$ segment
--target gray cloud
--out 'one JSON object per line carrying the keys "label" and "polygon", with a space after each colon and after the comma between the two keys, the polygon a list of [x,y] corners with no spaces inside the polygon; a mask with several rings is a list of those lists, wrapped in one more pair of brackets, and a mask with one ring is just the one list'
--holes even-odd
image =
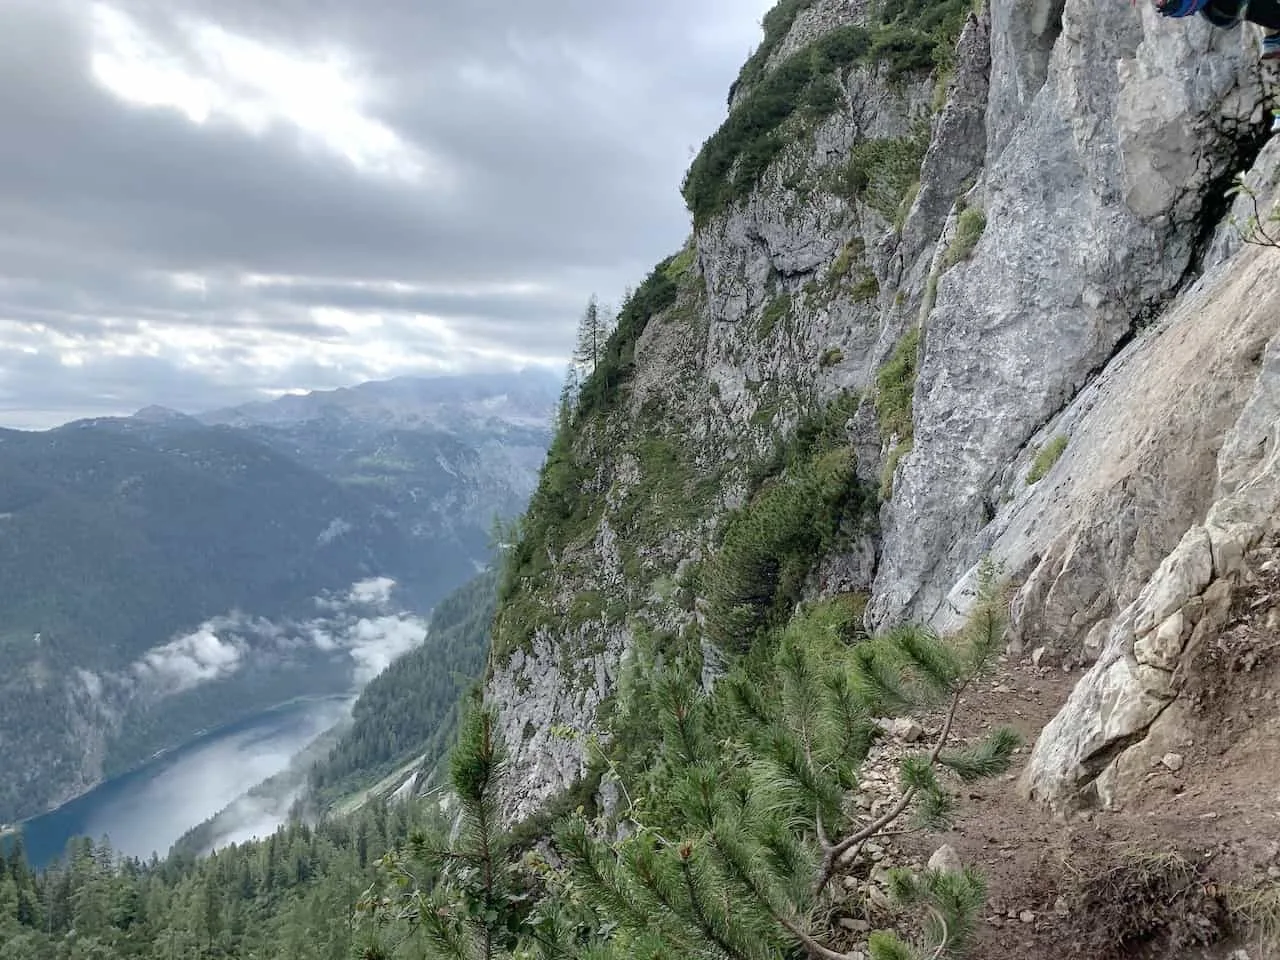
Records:
{"label": "gray cloud", "polygon": [[[133,664],[130,673],[138,683],[164,697],[231,677],[255,662],[269,664],[300,653],[343,654],[350,660],[353,684],[363,686],[401,655],[422,643],[428,628],[424,619],[397,609],[394,594],[396,583],[392,578],[378,577],[355,582],[348,590],[315,597],[315,605],[321,616],[301,621],[274,621],[236,611],[208,620],[195,629],[147,652]],[[81,684],[94,697],[101,690],[101,678],[81,671]]]}
{"label": "gray cloud", "polygon": [[570,0],[525,5],[495,0],[380,0],[367,4],[280,0],[12,0],[0,5],[0,238],[0,425],[45,426],[79,414],[119,413],[152,402],[193,410],[248,399],[257,392],[326,387],[403,373],[562,362],[580,309],[592,291],[610,301],[682,241],[688,222],[677,188],[694,148],[723,118],[725,89],[758,36],[758,19],[771,0],[633,0],[615,4]]}

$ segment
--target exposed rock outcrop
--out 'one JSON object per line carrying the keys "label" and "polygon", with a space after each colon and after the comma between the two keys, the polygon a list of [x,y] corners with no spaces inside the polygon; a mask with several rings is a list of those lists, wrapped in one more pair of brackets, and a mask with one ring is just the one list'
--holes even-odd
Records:
{"label": "exposed rock outcrop", "polygon": [[1025,101],[1025,84],[1035,71],[1034,33],[1011,35],[1020,27],[998,0],[993,13],[991,109],[988,113],[988,155],[976,199],[985,209],[986,228],[970,262],[942,274],[936,307],[927,322],[915,398],[915,438],[912,451],[899,464],[872,606],[877,625],[904,616],[937,616],[952,584],[989,544],[1002,473],[1026,445],[1109,361],[1142,318],[1174,294],[1191,262],[1205,200],[1234,160],[1235,142],[1221,131],[1241,128],[1257,117],[1258,89],[1241,62],[1239,33],[1212,32],[1204,23],[1176,31],[1147,8],[1130,16],[1101,16],[1092,0],[1069,0],[1042,86],[1022,115],[1011,105]]}
{"label": "exposed rock outcrop", "polygon": [[[593,725],[599,706],[612,689],[616,676],[615,672],[630,638],[621,629],[601,630],[598,624],[589,624],[581,628],[598,648],[592,656],[583,657],[583,645],[571,642],[582,638],[553,638],[545,632],[536,637],[531,650],[516,650],[509,661],[496,669],[488,683],[489,697],[499,705],[500,729],[504,742],[518,763],[517,776],[508,778],[503,805],[503,816],[511,823],[533,814],[547,797],[570,787],[583,774],[588,751],[584,741],[594,733]],[[576,662],[566,662],[563,651],[573,649]]]}
{"label": "exposed rock outcrop", "polygon": [[[886,494],[877,529],[812,569],[808,595],[864,592],[873,628],[911,617],[948,627],[964,616],[980,559],[993,555],[1016,580],[1015,644],[1077,661],[1101,657],[1074,704],[1036,748],[1034,792],[1055,800],[1097,777],[1175,692],[1172,665],[1204,614],[1204,595],[1222,575],[1206,510],[1249,483],[1260,463],[1242,424],[1264,417],[1258,366],[1280,318],[1263,307],[1272,293],[1263,251],[1245,250],[1220,222],[1229,175],[1248,164],[1264,129],[1254,34],[1162,20],[1148,7],[1103,9],[1104,0],[993,0],[964,23],[947,77],[893,69],[869,56],[837,74],[839,105],[819,123],[784,126],[787,142],[746,195],[699,220],[689,248],[665,268],[679,291],[639,332],[624,398],[581,430],[593,469],[579,490],[593,502],[589,526],[546,554],[553,572],[509,602],[545,613],[532,646],[494,664],[487,688],[513,744],[512,811],[521,816],[583,773],[581,743],[549,740],[552,723],[590,732],[638,631],[695,629],[703,618],[696,570],[714,551],[724,518],[750,493],[749,475],[812,409],[839,398],[857,406],[845,426],[862,478]],[[863,4],[819,0],[805,5],[767,64],[771,71],[830,32],[878,15]],[[1140,613],[1161,591],[1147,583],[1159,567],[1180,601],[1148,625]],[[888,415],[881,374],[897,362],[911,406]],[[599,593],[614,610],[589,624],[564,623],[564,611]],[[683,484],[679,503],[663,503],[651,485],[657,469]],[[655,540],[638,541],[636,516],[668,532]]]}
{"label": "exposed rock outcrop", "polygon": [[[1205,341],[1218,340],[1216,349],[1205,343],[1199,353],[1213,371],[1223,354],[1234,355],[1238,376],[1201,382],[1217,385],[1220,398],[1245,398],[1229,430],[1221,437],[1216,471],[1195,479],[1194,487],[1208,486],[1214,501],[1202,519],[1192,525],[1134,598],[1106,628],[1100,657],[1080,682],[1063,711],[1048,725],[1038,742],[1024,778],[1026,792],[1064,810],[1082,804],[1116,805],[1129,753],[1147,754],[1143,744],[1153,725],[1179,696],[1188,671],[1190,654],[1223,629],[1247,553],[1275,531],[1280,500],[1280,462],[1277,430],[1280,395],[1280,292],[1272,251],[1249,250],[1239,255],[1197,299],[1188,301],[1163,337],[1178,340],[1178,327],[1194,327]],[[1179,464],[1165,472],[1171,503],[1187,502],[1187,489],[1178,489]],[[1166,411],[1157,407],[1146,412],[1157,423]]]}

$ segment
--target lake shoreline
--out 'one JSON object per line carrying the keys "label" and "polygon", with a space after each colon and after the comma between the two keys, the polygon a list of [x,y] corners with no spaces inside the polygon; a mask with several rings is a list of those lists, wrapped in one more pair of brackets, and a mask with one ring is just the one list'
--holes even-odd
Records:
{"label": "lake shoreline", "polygon": [[162,748],[137,763],[96,780],[83,789],[63,799],[43,810],[10,824],[0,824],[0,838],[12,833],[21,832],[23,825],[55,813],[85,797],[106,783],[135,775],[170,755],[191,747],[202,740],[218,736],[252,719],[268,717],[272,714],[304,704],[353,699],[358,694],[351,692],[339,694],[321,694],[296,696],[263,709],[251,712],[213,727],[203,728],[181,743]]}
{"label": "lake shoreline", "polygon": [[105,834],[116,852],[146,861],[152,854],[164,858],[175,841],[241,795],[283,770],[313,739],[348,718],[356,693],[300,695],[209,730],[120,775],[107,778],[91,789],[47,812],[15,824],[33,866],[42,868],[62,857],[70,840],[85,836],[96,841]]}

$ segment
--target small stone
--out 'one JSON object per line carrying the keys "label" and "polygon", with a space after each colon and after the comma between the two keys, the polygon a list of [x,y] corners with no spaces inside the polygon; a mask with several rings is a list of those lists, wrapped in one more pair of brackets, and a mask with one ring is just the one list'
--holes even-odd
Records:
{"label": "small stone", "polygon": [[851,891],[855,890],[859,887],[860,881],[855,877],[847,876],[843,878],[842,882],[845,889]]}
{"label": "small stone", "polygon": [[844,917],[838,921],[840,926],[846,930],[855,933],[864,934],[870,932],[870,924],[865,920],[856,918]]}
{"label": "small stone", "polygon": [[1035,922],[1036,918],[1036,914],[1029,910],[1023,910],[1019,915],[1018,919],[1025,924],[1030,924]]}
{"label": "small stone", "polygon": [[1182,754],[1172,753],[1167,753],[1162,757],[1161,762],[1167,769],[1173,772],[1179,772],[1183,767],[1185,762]]}
{"label": "small stone", "polygon": [[1070,913],[1068,901],[1065,896],[1061,896],[1056,899],[1054,909],[1055,913],[1060,916],[1066,916]]}
{"label": "small stone", "polygon": [[945,844],[932,854],[928,862],[928,869],[947,874],[960,874],[963,870],[962,863],[958,854],[951,845]]}
{"label": "small stone", "polygon": [[891,729],[893,736],[907,743],[913,743],[918,741],[923,737],[924,733],[922,726],[911,718],[898,718],[893,721]]}
{"label": "small stone", "polygon": [[894,905],[887,893],[877,886],[871,885],[866,892],[867,899],[875,908],[884,913],[892,913],[894,910]]}
{"label": "small stone", "polygon": [[1032,664],[1037,668],[1041,667],[1041,663],[1048,651],[1046,646],[1037,647],[1032,653],[1031,658]]}
{"label": "small stone", "polygon": [[1267,869],[1267,874],[1270,879],[1280,879],[1280,866],[1272,865]]}

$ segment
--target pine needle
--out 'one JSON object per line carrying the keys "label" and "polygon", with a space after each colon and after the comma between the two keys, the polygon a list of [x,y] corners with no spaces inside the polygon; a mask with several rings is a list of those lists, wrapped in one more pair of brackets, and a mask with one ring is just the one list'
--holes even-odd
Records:
{"label": "pine needle", "polygon": [[907,667],[913,671],[922,682],[925,689],[933,698],[944,696],[952,692],[964,673],[964,665],[948,644],[929,628],[919,625],[910,624],[895,629],[886,638]]}
{"label": "pine needle", "polygon": [[874,642],[856,647],[852,655],[851,672],[853,689],[870,715],[898,715],[909,712],[915,705],[914,699],[907,693],[901,672],[884,655],[881,644]]}
{"label": "pine needle", "polygon": [[978,745],[967,749],[941,752],[938,763],[953,771],[966,783],[973,782],[1001,774],[1011,766],[1014,752],[1022,742],[1019,733],[1009,728],[1001,728],[992,732]]}

